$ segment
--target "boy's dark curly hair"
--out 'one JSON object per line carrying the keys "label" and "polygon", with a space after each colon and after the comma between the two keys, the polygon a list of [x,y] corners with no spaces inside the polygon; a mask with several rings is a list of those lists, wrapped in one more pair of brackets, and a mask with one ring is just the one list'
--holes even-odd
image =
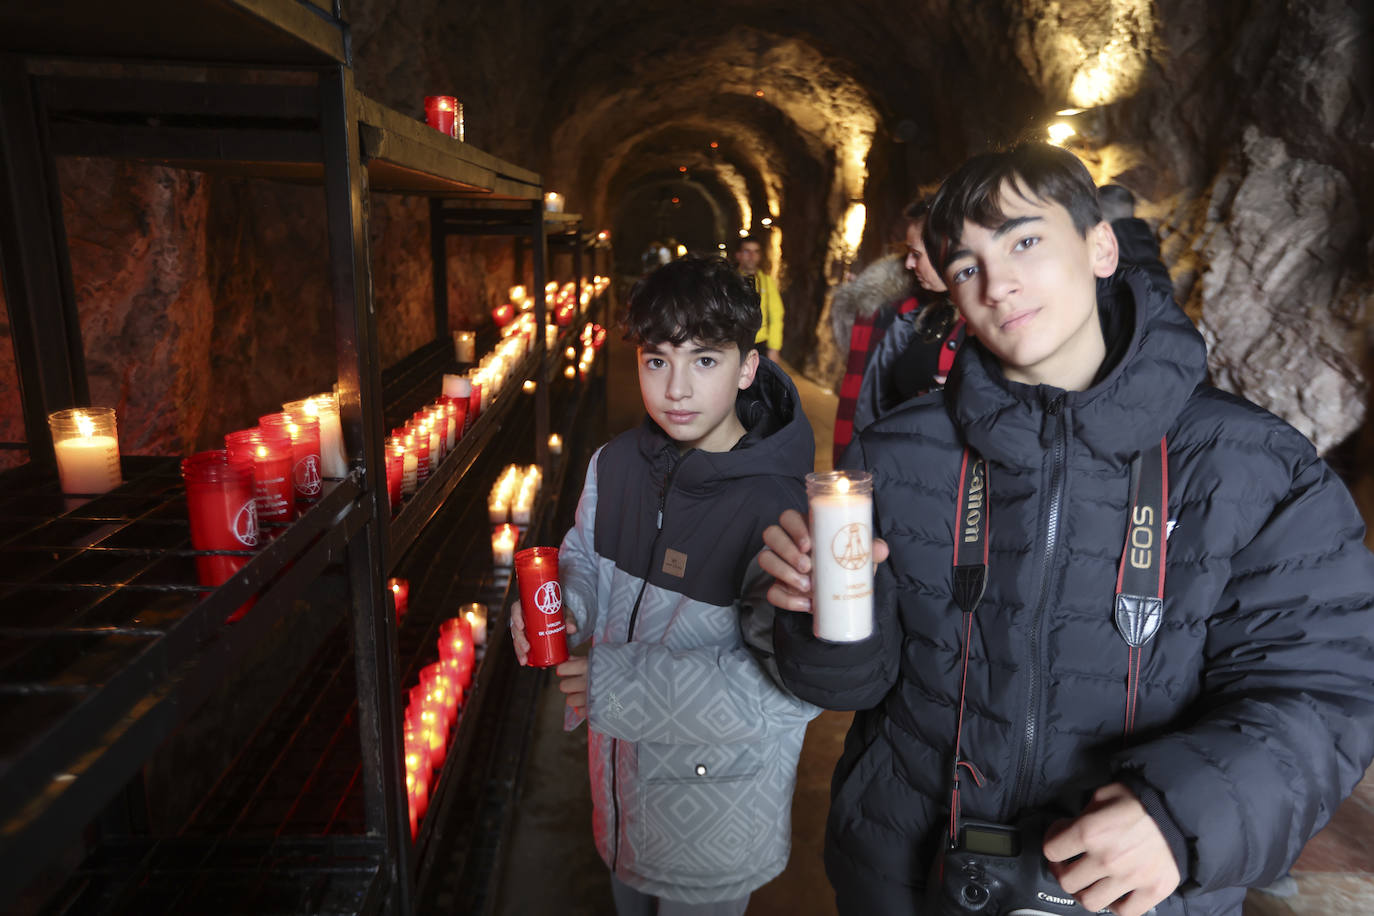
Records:
{"label": "boy's dark curly hair", "polygon": [[762,320],[759,295],[750,280],[742,276],[722,257],[687,257],[666,264],[641,278],[632,289],[622,323],[624,339],[640,346],[668,343],[675,345],[694,340],[715,344],[735,343],[743,356],[752,347]]}

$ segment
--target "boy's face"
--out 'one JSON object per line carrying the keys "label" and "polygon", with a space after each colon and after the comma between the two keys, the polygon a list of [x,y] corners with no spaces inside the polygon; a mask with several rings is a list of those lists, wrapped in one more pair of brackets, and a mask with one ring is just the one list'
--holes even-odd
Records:
{"label": "boy's face", "polygon": [[743,274],[751,275],[758,271],[762,257],[761,245],[751,242],[747,242],[740,245],[737,251],[736,258],[739,269]]}
{"label": "boy's face", "polygon": [[998,201],[1007,221],[993,230],[966,220],[962,237],[943,272],[952,298],[967,322],[969,330],[998,358],[1008,379],[1029,384],[1045,384],[1073,391],[1089,387],[1107,353],[1096,308],[1096,278],[1111,276],[1117,265],[1117,242],[1109,225],[1103,221],[1080,236],[1067,210],[1055,201],[1038,199],[1023,188],[1024,195],[1005,186]]}
{"label": "boy's face", "polygon": [[714,452],[729,451],[745,431],[735,413],[736,393],[752,385],[758,362],[758,353],[752,348],[742,360],[739,348],[733,343],[717,344],[693,340],[676,345],[666,342],[638,347],[640,389],[646,409],[651,417],[684,451],[693,448]]}

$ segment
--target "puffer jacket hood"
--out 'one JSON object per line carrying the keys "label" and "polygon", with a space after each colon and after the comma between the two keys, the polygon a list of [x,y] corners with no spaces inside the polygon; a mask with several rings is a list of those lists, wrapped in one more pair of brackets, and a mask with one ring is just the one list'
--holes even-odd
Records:
{"label": "puffer jacket hood", "polygon": [[[761,357],[753,385],[737,393],[736,414],[747,431],[740,444],[731,451],[715,453],[699,452],[692,462],[684,463],[675,484],[689,491],[707,492],[724,486],[727,482],[750,477],[803,477],[814,468],[814,436],[800,405],[800,396],[791,378],[771,360]],[[651,418],[645,417],[638,434],[638,450],[650,461],[659,461],[665,449],[676,450],[677,445]]]}
{"label": "puffer jacket hood", "polygon": [[1128,463],[1134,455],[1162,438],[1175,424],[1189,396],[1206,378],[1206,350],[1201,335],[1174,302],[1154,291],[1149,276],[1141,268],[1126,268],[1099,283],[1099,313],[1116,362],[1097,383],[1084,391],[1066,392],[1047,386],[1033,386],[1007,380],[995,356],[971,338],[957,358],[947,386],[951,416],[970,444],[988,459],[1013,465],[1024,464],[1028,454],[1038,462],[1043,449],[1041,412],[1052,399],[1060,399],[1076,420],[1070,435],[1084,443],[1093,453],[1118,465]]}

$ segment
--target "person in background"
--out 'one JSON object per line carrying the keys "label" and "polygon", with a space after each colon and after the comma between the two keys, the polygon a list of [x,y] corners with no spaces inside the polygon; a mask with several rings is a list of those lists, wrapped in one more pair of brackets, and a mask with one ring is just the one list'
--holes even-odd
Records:
{"label": "person in background", "polygon": [[762,321],[754,345],[773,362],[779,362],[783,336],[784,307],[775,279],[762,270],[763,250],[760,241],[752,236],[747,236],[738,243],[735,256],[739,272],[751,282],[759,295],[762,314]]}
{"label": "person in background", "polygon": [[1103,184],[1097,189],[1104,220],[1109,223],[1117,239],[1121,264],[1134,265],[1142,268],[1151,279],[1171,294],[1173,289],[1172,280],[1163,262],[1159,244],[1147,222],[1135,216],[1135,197],[1130,190],[1119,184]]}
{"label": "person in background", "polygon": [[928,256],[922,236],[929,205],[921,198],[904,208],[902,234],[906,248],[904,288],[895,296],[890,295],[892,266],[885,258],[868,267],[847,289],[837,291],[831,317],[837,328],[852,314],[853,318],[845,375],[840,388],[833,443],[835,466],[855,433],[898,404],[943,385],[964,336],[964,325],[948,296],[947,288]]}

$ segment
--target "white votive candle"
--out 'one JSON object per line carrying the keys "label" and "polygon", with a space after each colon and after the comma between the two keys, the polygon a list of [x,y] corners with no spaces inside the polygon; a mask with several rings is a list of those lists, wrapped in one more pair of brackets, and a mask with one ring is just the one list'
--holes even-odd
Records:
{"label": "white votive candle", "polygon": [[548,449],[550,454],[554,456],[562,455],[563,443],[560,435],[555,433],[550,435],[548,441]]}
{"label": "white votive candle", "polygon": [[468,603],[462,607],[462,614],[468,621],[471,626],[474,644],[480,647],[486,645],[488,617],[488,608],[484,603]]}
{"label": "white votive candle", "polygon": [[456,398],[466,398],[470,396],[471,390],[471,381],[465,375],[451,374],[444,374],[442,385],[442,394],[447,397]]}
{"label": "white votive candle", "polygon": [[453,331],[456,362],[462,363],[471,363],[476,361],[475,352],[475,332],[466,330]]}
{"label": "white votive candle", "polygon": [[869,473],[836,471],[820,474],[807,474],[806,481],[811,516],[813,633],[819,639],[831,642],[853,642],[868,638],[873,631],[872,478]]}
{"label": "white votive candle", "polygon": [[499,568],[510,568],[513,564],[513,558],[517,536],[516,529],[511,524],[504,524],[494,529],[492,538],[493,564]]}
{"label": "white votive candle", "polygon": [[[78,408],[54,412],[48,417],[63,494],[90,495],[105,493],[122,483],[122,479],[114,410],[110,408]],[[80,505],[86,500],[66,500],[68,510]]]}

